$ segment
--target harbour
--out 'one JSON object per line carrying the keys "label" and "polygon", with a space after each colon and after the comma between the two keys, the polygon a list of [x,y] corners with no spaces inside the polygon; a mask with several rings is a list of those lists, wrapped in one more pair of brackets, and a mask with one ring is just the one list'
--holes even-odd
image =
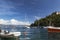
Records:
{"label": "harbour", "polygon": [[60,40],[60,0],[0,0],[0,40]]}

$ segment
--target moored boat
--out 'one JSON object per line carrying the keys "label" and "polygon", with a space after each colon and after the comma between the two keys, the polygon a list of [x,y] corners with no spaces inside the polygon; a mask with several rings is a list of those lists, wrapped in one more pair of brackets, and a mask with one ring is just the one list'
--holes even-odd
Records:
{"label": "moored boat", "polygon": [[21,32],[9,32],[4,30],[0,30],[0,38],[1,40],[4,39],[5,40],[7,37],[7,39],[11,39],[14,40],[12,39],[18,40],[18,38],[21,34]]}
{"label": "moored boat", "polygon": [[48,26],[47,29],[48,27],[48,32],[60,32],[60,27],[58,27]]}

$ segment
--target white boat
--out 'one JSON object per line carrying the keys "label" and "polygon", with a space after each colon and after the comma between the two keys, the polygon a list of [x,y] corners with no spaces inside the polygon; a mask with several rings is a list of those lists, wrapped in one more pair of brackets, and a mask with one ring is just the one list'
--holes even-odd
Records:
{"label": "white boat", "polygon": [[10,32],[9,35],[12,34],[15,36],[20,36],[21,34],[21,32]]}
{"label": "white boat", "polygon": [[20,36],[21,34],[21,32],[10,32],[3,30],[1,30],[0,35],[1,35],[5,36],[3,35],[7,36],[11,35],[16,36]]}
{"label": "white boat", "polygon": [[29,28],[31,27],[27,27],[25,28]]}
{"label": "white boat", "polygon": [[27,28],[31,28],[29,26],[25,26]]}

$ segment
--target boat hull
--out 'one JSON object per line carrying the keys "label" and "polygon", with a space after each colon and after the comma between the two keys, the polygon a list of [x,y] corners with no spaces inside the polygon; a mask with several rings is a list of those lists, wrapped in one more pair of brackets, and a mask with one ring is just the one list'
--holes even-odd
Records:
{"label": "boat hull", "polygon": [[48,32],[60,32],[60,29],[58,29],[48,28]]}

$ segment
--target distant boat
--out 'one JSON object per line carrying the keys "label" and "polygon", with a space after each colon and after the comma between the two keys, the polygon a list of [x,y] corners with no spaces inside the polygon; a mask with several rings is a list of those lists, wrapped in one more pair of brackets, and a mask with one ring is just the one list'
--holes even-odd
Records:
{"label": "distant boat", "polygon": [[26,27],[29,28],[31,27]]}
{"label": "distant boat", "polygon": [[31,28],[29,26],[25,26],[27,28]]}

